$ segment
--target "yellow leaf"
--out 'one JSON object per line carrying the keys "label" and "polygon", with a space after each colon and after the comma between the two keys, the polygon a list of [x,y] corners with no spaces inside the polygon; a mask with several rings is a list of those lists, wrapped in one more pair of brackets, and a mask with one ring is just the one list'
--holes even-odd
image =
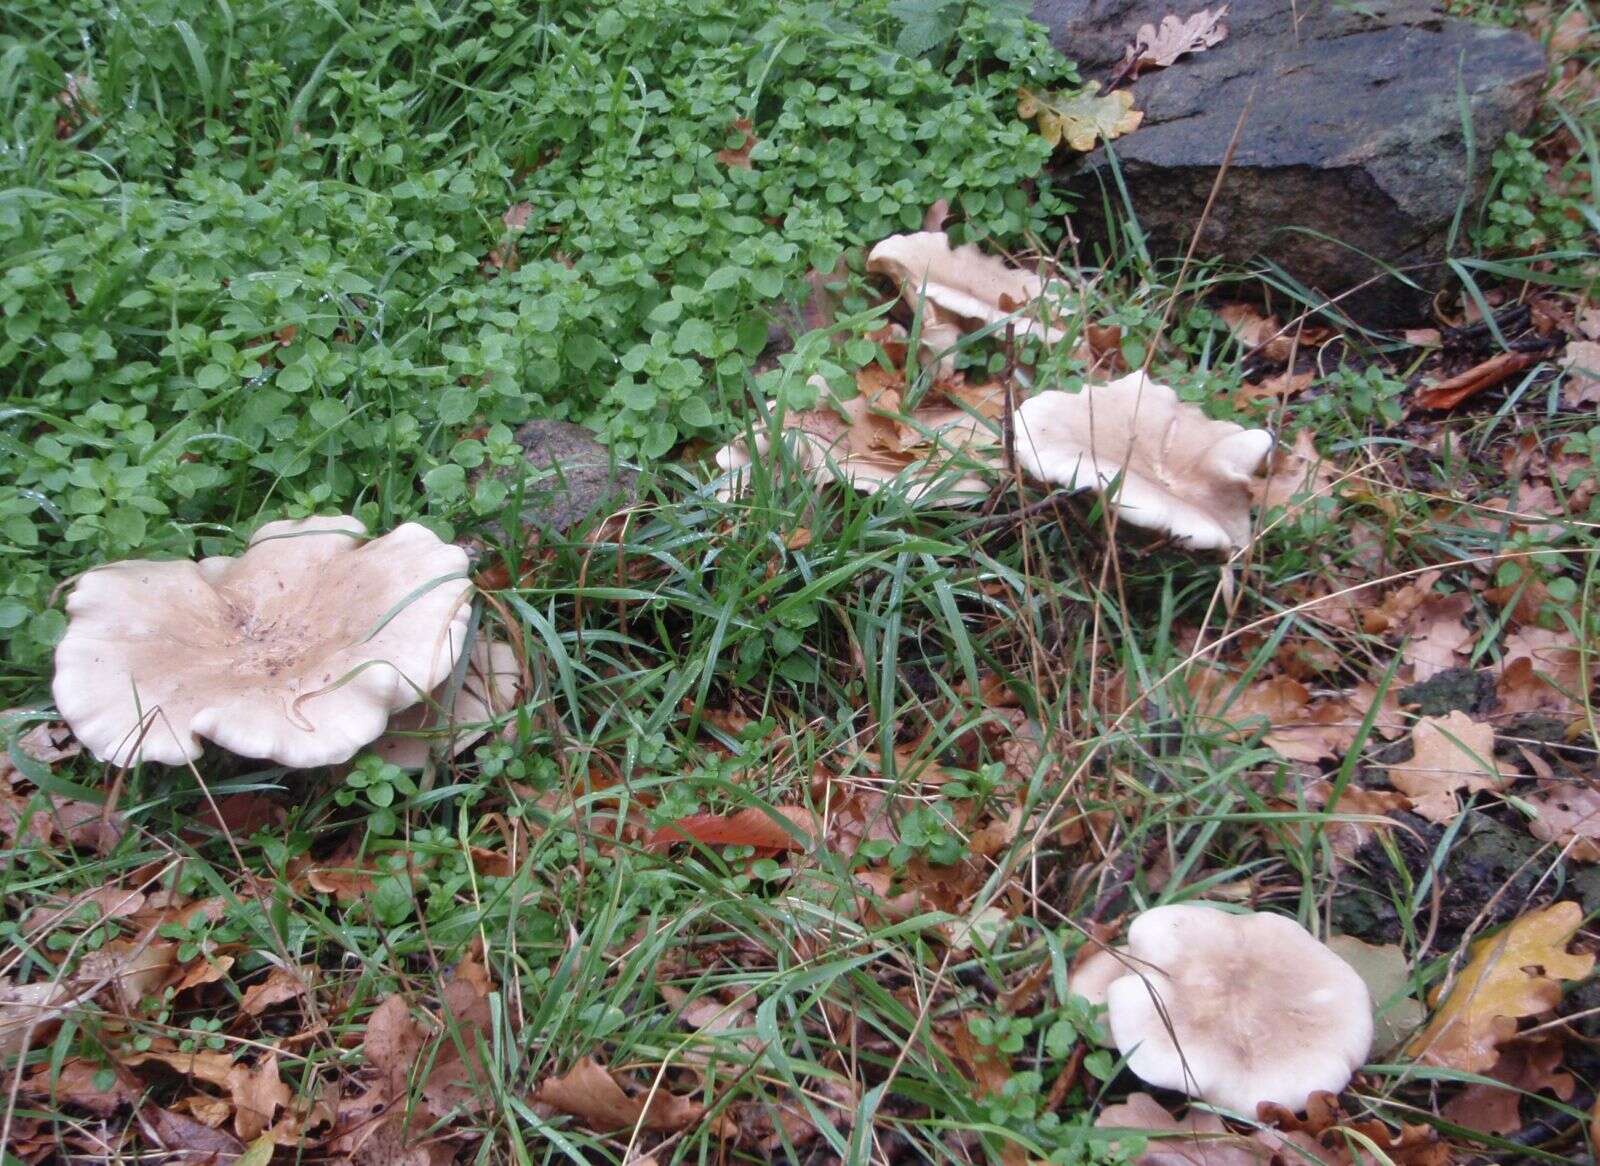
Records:
{"label": "yellow leaf", "polygon": [[1100,140],[1109,141],[1134,130],[1142,122],[1143,112],[1132,108],[1134,95],[1126,89],[1100,95],[1098,83],[1091,83],[1086,89],[1070,95],[1038,93],[1025,89],[1020,90],[1018,115],[1025,119],[1038,117],[1038,132],[1054,147],[1064,139],[1072,150],[1090,152]]}
{"label": "yellow leaf", "polygon": [[[1409,1045],[1406,1052],[1423,1063],[1477,1073],[1487,1072],[1499,1058],[1498,1045],[1515,1035],[1517,1019],[1547,1012],[1560,1001],[1560,980],[1586,977],[1596,961],[1593,955],[1568,953],[1566,947],[1582,921],[1583,911],[1577,902],[1565,901],[1522,916],[1498,934],[1473,943],[1470,958],[1428,1026]],[[1439,1006],[1443,987],[1433,992],[1430,1003]]]}

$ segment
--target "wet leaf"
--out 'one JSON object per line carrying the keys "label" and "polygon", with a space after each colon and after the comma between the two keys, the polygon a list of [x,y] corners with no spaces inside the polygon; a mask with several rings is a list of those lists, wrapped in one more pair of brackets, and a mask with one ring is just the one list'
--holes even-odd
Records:
{"label": "wet leaf", "polygon": [[794,825],[789,828],[764,809],[751,807],[726,815],[700,814],[688,816],[656,829],[648,844],[652,850],[665,850],[675,843],[694,841],[707,846],[749,846],[764,854],[773,855],[807,847],[813,823],[811,814],[803,807],[782,806],[773,808],[779,819],[786,819]]}
{"label": "wet leaf", "polygon": [[1018,116],[1026,120],[1037,119],[1038,132],[1053,147],[1065,141],[1070,149],[1080,152],[1092,151],[1099,142],[1113,140],[1135,130],[1142,122],[1144,113],[1133,108],[1133,95],[1128,90],[1119,90],[1101,95],[1099,83],[1092,83],[1076,94],[1058,94],[1047,91],[1036,92],[1025,88],[1020,91]]}
{"label": "wet leaf", "polygon": [[1430,1023],[1407,1047],[1407,1054],[1423,1063],[1482,1074],[1497,1062],[1500,1046],[1515,1038],[1518,1019],[1539,1015],[1553,1009],[1561,998],[1560,980],[1587,977],[1595,962],[1593,954],[1569,954],[1566,949],[1583,919],[1583,908],[1576,902],[1566,901],[1523,915],[1497,934],[1477,940],[1471,947],[1469,961],[1454,982],[1435,989],[1430,999],[1437,1009]]}

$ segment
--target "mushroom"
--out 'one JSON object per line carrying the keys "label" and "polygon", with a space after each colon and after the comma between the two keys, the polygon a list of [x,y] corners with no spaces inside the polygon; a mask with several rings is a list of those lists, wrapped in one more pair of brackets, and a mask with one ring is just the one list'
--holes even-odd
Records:
{"label": "mushroom", "polygon": [[1129,928],[1127,947],[1138,969],[1113,981],[1107,990],[1109,1021],[1115,1043],[1138,1078],[1253,1117],[1262,1101],[1302,1110],[1313,1091],[1340,1092],[1366,1057],[1374,1035],[1369,991],[1356,971],[1292,919],[1269,913],[1230,914],[1198,905],[1168,905],[1142,913]]}
{"label": "mushroom", "polygon": [[501,641],[478,638],[469,651],[467,669],[448,707],[442,707],[452,694],[449,678],[431,693],[429,699],[393,715],[386,731],[371,747],[381,759],[405,769],[421,769],[427,760],[434,735],[450,732],[449,756],[456,757],[488,733],[491,721],[507,712],[515,704],[521,675],[520,663],[513,647]]}
{"label": "mushroom", "polygon": [[257,532],[242,555],[190,561],[123,561],[93,569],[80,577],[67,602],[68,629],[56,652],[53,692],[60,714],[95,757],[122,766],[145,760],[177,765],[199,758],[204,737],[240,755],[304,768],[341,762],[382,734],[391,714],[414,703],[448,677],[464,645],[470,588],[466,553],[414,522],[367,542],[364,525],[349,516],[268,523]]}
{"label": "mushroom", "polygon": [[1089,386],[1077,394],[1051,390],[1039,394],[1022,403],[1015,412],[1016,454],[1020,467],[1034,478],[1076,490],[1106,491],[1117,482],[1114,503],[1123,520],[1131,524],[1172,534],[1182,544],[1194,549],[1241,547],[1249,542],[1253,475],[1272,446],[1271,433],[1209,418],[1197,406],[1181,402],[1173,390],[1137,371],[1109,383]]}

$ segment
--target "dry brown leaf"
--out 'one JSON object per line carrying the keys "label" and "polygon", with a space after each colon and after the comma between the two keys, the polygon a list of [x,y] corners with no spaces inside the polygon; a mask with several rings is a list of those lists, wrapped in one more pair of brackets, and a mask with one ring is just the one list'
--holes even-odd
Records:
{"label": "dry brown leaf", "polygon": [[232,956],[220,956],[213,958],[199,958],[188,966],[173,988],[175,993],[182,993],[207,984],[218,982],[225,978],[235,961]]}
{"label": "dry brown leaf", "polygon": [[705,1108],[692,1100],[659,1090],[645,1096],[629,1096],[610,1074],[591,1056],[584,1056],[567,1073],[542,1081],[533,1097],[536,1101],[579,1119],[594,1132],[607,1133],[638,1128],[669,1132],[683,1130],[697,1123],[703,1115]]}
{"label": "dry brown leaf", "polygon": [[1402,654],[1403,660],[1412,667],[1414,681],[1422,682],[1461,664],[1460,654],[1465,652],[1472,642],[1473,634],[1463,622],[1472,610],[1472,597],[1465,592],[1449,595],[1427,594],[1410,613],[1407,623],[1407,637]]}
{"label": "dry brown leaf", "polygon": [[402,996],[395,994],[382,1001],[369,1017],[363,1040],[363,1048],[367,1061],[378,1070],[386,1084],[391,1098],[402,1095],[423,1046],[426,1034],[412,1017],[408,1005]]}
{"label": "dry brown leaf", "polygon": [[1223,3],[1214,12],[1203,9],[1184,20],[1172,13],[1163,17],[1158,28],[1149,22],[1139,27],[1133,44],[1128,47],[1120,72],[1123,77],[1132,78],[1149,69],[1169,67],[1184,55],[1201,52],[1220,43],[1227,37],[1228,29],[1221,22],[1229,7]]}
{"label": "dry brown leaf", "polygon": [[1037,92],[1024,88],[1019,91],[1018,116],[1026,120],[1037,118],[1038,132],[1053,148],[1065,140],[1070,149],[1080,152],[1092,151],[1101,141],[1111,141],[1135,130],[1143,122],[1144,112],[1133,108],[1133,95],[1127,90],[1117,90],[1101,95],[1099,82],[1090,82],[1084,89],[1072,94],[1061,94],[1044,91]]}
{"label": "dry brown leaf", "polygon": [[114,1067],[105,1066],[79,1058],[71,1058],[62,1065],[59,1073],[53,1073],[50,1064],[40,1065],[29,1077],[23,1088],[28,1095],[47,1099],[53,1104],[67,1104],[87,1111],[99,1117],[109,1117],[118,1110],[137,1101],[142,1091],[142,1086],[131,1074]]}
{"label": "dry brown leaf", "polygon": [[1208,418],[1197,406],[1180,402],[1175,392],[1139,371],[1104,385],[1092,385],[1075,394],[1050,390],[1022,403],[1016,414],[1016,452],[1019,465],[1032,477],[1071,489],[1107,492],[1117,482],[1114,505],[1124,522],[1174,535],[1180,544],[1196,549],[1240,548],[1249,542],[1252,477],[1272,444],[1270,433]]}
{"label": "dry brown leaf", "polygon": [[1600,404],[1600,344],[1593,341],[1575,341],[1568,344],[1561,364],[1565,374],[1563,400],[1568,407],[1577,409],[1590,405]]}
{"label": "dry brown leaf", "polygon": [[14,1056],[36,1046],[51,1033],[56,1023],[79,998],[80,989],[72,983],[47,980],[20,986],[0,980],[0,1063]]}
{"label": "dry brown leaf", "polygon": [[1095,1121],[1096,1128],[1129,1129],[1156,1135],[1142,1154],[1133,1160],[1134,1166],[1271,1166],[1274,1150],[1258,1139],[1228,1132],[1220,1117],[1194,1108],[1181,1120],[1175,1118],[1149,1094],[1133,1093],[1122,1103],[1106,1107]]}
{"label": "dry brown leaf", "polygon": [[1561,996],[1560,980],[1587,977],[1596,960],[1592,954],[1570,954],[1566,949],[1585,916],[1578,902],[1563,901],[1519,917],[1499,933],[1473,942],[1469,961],[1454,982],[1435,989],[1429,1000],[1438,1009],[1428,1027],[1407,1046],[1407,1054],[1427,1064],[1476,1073],[1486,1072],[1498,1061],[1500,1047],[1515,1037],[1518,1019],[1539,1015],[1555,1007]]}
{"label": "dry brown leaf", "polygon": [[183,1161],[233,1161],[244,1152],[244,1144],[225,1131],[213,1129],[203,1123],[183,1114],[147,1105],[139,1111],[138,1118],[143,1133],[155,1147],[180,1154]]}
{"label": "dry brown leaf", "polygon": [[1501,1047],[1498,1061],[1485,1075],[1495,1079],[1500,1085],[1470,1083],[1442,1108],[1442,1117],[1480,1133],[1505,1135],[1522,1128],[1519,1091],[1536,1094],[1548,1090],[1563,1100],[1570,1100],[1575,1087],[1575,1078],[1562,1070],[1566,1050],[1560,1040],[1545,1036],[1518,1040]]}
{"label": "dry brown leaf", "polygon": [[1443,717],[1421,717],[1411,732],[1414,750],[1412,760],[1389,766],[1390,784],[1411,798],[1415,812],[1435,822],[1451,822],[1460,812],[1456,791],[1500,790],[1513,775],[1499,766],[1494,757],[1494,731],[1491,725],[1474,722],[1459,709]]}
{"label": "dry brown leaf", "polygon": [[240,1063],[233,1066],[228,1078],[228,1087],[234,1110],[235,1131],[242,1140],[252,1141],[271,1125],[278,1110],[287,1106],[291,1096],[289,1087],[280,1080],[277,1053],[267,1052],[254,1067]]}
{"label": "dry brown leaf", "polygon": [[[1438,1131],[1428,1124],[1403,1125],[1398,1133],[1384,1123],[1373,1118],[1356,1119],[1343,1112],[1335,1095],[1323,1092],[1311,1094],[1304,1119],[1277,1104],[1263,1103],[1258,1110],[1258,1118],[1286,1132],[1293,1148],[1283,1147],[1275,1164],[1321,1163],[1325,1166],[1452,1166],[1451,1147],[1440,1139]],[[1377,1147],[1377,1155],[1368,1150],[1369,1145]]]}
{"label": "dry brown leaf", "polygon": [[1543,782],[1536,791],[1522,796],[1535,810],[1537,815],[1529,824],[1529,831],[1537,839],[1559,845],[1564,856],[1580,862],[1600,862],[1600,790],[1591,783],[1555,780]]}
{"label": "dry brown leaf", "polygon": [[133,1014],[143,999],[158,993],[175,975],[178,944],[173,941],[124,940],[116,938],[84,957],[79,964],[78,977],[94,992],[102,985],[110,986],[113,998],[125,1013]]}
{"label": "dry brown leaf", "polygon": [[244,993],[239,1009],[246,1016],[258,1016],[268,1008],[297,998],[306,993],[314,982],[317,972],[316,968],[303,965],[294,969],[274,967],[264,980],[249,987]]}
{"label": "dry brown leaf", "polygon": [[734,120],[732,124],[732,131],[740,135],[742,139],[737,147],[720,149],[715,155],[718,162],[730,168],[745,169],[753,169],[753,164],[749,155],[760,140],[753,134],[753,124],[750,119],[741,117]]}
{"label": "dry brown leaf", "polygon": [[[1349,784],[1343,790],[1334,808],[1334,817],[1323,824],[1323,835],[1333,850],[1336,867],[1353,859],[1359,850],[1375,837],[1377,830],[1389,828],[1382,822],[1352,820],[1358,818],[1384,818],[1392,812],[1408,808],[1411,802],[1404,795],[1388,791],[1373,791]],[[1326,807],[1334,789],[1331,782],[1320,780],[1307,785],[1305,792],[1307,803],[1315,807]]]}
{"label": "dry brown leaf", "polygon": [[1272,452],[1265,477],[1251,483],[1257,505],[1265,510],[1280,506],[1285,507],[1290,518],[1297,516],[1301,509],[1316,500],[1332,496],[1338,478],[1330,465],[1316,450],[1311,430],[1303,429],[1297,433],[1292,447],[1276,446]]}
{"label": "dry brown leaf", "polygon": [[1285,331],[1281,322],[1275,315],[1263,315],[1259,307],[1251,303],[1237,302],[1222,305],[1216,309],[1216,314],[1244,349],[1275,363],[1287,362],[1296,349],[1296,338],[1292,331]]}
{"label": "dry brown leaf", "polygon": [[1244,404],[1258,400],[1282,401],[1297,395],[1315,383],[1318,374],[1311,372],[1297,373],[1287,370],[1265,378],[1256,383],[1243,385],[1234,395],[1235,403]]}
{"label": "dry brown leaf", "polygon": [[1497,681],[1497,693],[1502,710],[1508,713],[1548,713],[1560,716],[1572,716],[1581,712],[1594,679],[1593,658],[1586,662],[1584,654],[1569,633],[1552,631],[1538,626],[1525,626],[1509,634],[1503,646],[1501,671]]}
{"label": "dry brown leaf", "polygon": [[[730,814],[698,814],[679,819],[656,829],[647,846],[653,850],[666,850],[676,843],[698,842],[706,846],[748,846],[768,857],[795,849],[804,849],[815,826],[811,811],[799,806],[774,806],[771,813],[757,807],[749,807]],[[793,832],[783,824],[785,819],[798,830]]]}
{"label": "dry brown leaf", "polygon": [[667,985],[661,985],[659,989],[664,1000],[677,1011],[679,1020],[694,1031],[708,1038],[708,1042],[683,1053],[683,1062],[696,1067],[706,1067],[717,1057],[717,1050],[737,1047],[750,1057],[759,1056],[765,1047],[765,1041],[757,1035],[753,1025],[743,1023],[758,1000],[753,993],[745,993],[726,1003],[712,995],[690,998],[686,993]]}

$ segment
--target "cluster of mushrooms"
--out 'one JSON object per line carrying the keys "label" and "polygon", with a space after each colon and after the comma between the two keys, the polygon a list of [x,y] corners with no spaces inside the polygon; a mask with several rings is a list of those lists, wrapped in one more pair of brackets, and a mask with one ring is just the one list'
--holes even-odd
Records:
{"label": "cluster of mushrooms", "polygon": [[67,600],[68,628],[56,651],[53,693],[58,710],[83,745],[99,759],[122,767],[146,761],[178,766],[200,758],[204,738],[237,755],[301,769],[342,763],[369,745],[395,764],[420,768],[430,747],[424,732],[447,725],[479,723],[506,709],[516,685],[516,659],[508,646],[479,639],[465,659],[472,591],[466,552],[412,522],[370,541],[360,520],[339,516],[272,522],[260,527],[241,556],[177,561],[126,560],[93,568],[78,579]]}
{"label": "cluster of mushrooms", "polygon": [[1150,1085],[1179,1091],[1252,1118],[1262,1102],[1302,1111],[1314,1092],[1340,1093],[1371,1050],[1374,1030],[1370,992],[1355,969],[1291,918],[1269,913],[1230,913],[1200,905],[1174,904],[1147,910],[1130,925],[1125,946],[1097,950],[1077,968],[1069,983],[1070,992],[1105,1007],[1112,1040],[1134,1074]]}

